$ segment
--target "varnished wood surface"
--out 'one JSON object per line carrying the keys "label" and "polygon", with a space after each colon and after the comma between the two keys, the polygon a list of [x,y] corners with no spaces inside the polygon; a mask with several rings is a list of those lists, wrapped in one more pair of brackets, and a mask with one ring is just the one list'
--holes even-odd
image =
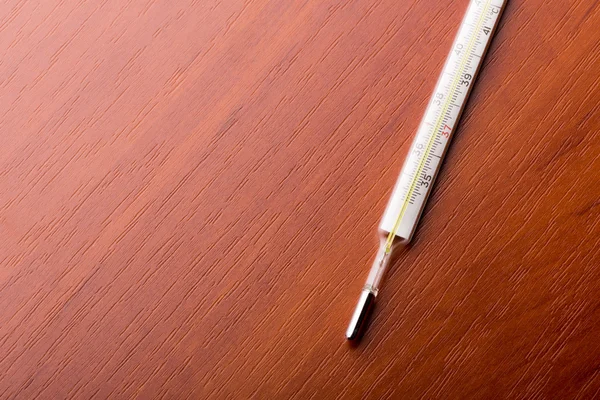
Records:
{"label": "varnished wood surface", "polygon": [[370,328],[357,348],[345,344],[344,332],[375,251],[377,224],[468,1],[327,0],[323,1],[231,0],[29,1],[2,1],[0,17],[0,113],[0,398],[98,398],[407,398],[598,398],[600,389],[600,172],[600,6],[593,0],[510,0],[412,246],[398,257],[380,295]]}

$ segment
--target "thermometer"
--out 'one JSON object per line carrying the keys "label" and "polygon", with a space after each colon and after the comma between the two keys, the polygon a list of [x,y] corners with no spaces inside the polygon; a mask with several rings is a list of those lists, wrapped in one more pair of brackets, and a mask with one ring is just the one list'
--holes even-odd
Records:
{"label": "thermometer", "polygon": [[347,339],[353,340],[358,338],[370,310],[375,301],[385,272],[390,262],[394,249],[410,241],[431,190],[440,166],[458,122],[504,7],[506,0],[471,0],[434,91],[410,149],[390,200],[385,211],[379,228],[380,238],[380,246],[346,333]]}

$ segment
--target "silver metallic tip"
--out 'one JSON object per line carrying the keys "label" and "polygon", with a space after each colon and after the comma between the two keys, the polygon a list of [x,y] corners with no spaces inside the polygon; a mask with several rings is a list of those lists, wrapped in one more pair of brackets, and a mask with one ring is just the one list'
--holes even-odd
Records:
{"label": "silver metallic tip", "polygon": [[359,338],[362,330],[363,326],[368,318],[371,309],[374,303],[375,299],[375,295],[368,289],[364,289],[362,292],[346,332],[346,338],[349,340],[355,340]]}

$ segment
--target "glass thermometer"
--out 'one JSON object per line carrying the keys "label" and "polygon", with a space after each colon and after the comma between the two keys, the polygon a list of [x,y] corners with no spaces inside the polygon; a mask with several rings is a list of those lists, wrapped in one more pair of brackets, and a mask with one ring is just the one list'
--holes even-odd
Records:
{"label": "glass thermometer", "polygon": [[402,171],[383,216],[379,229],[380,237],[380,246],[346,333],[346,338],[352,340],[358,337],[379,291],[382,280],[395,248],[410,241],[431,190],[440,166],[469,94],[504,7],[506,0],[471,0],[441,74],[403,166]]}

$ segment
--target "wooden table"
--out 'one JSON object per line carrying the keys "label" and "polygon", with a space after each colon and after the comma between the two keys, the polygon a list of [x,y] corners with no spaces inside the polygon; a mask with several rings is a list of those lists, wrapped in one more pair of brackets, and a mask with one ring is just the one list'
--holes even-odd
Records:
{"label": "wooden table", "polygon": [[412,246],[396,259],[364,339],[355,348],[345,343],[344,332],[377,246],[375,230],[468,0],[328,0],[322,1],[230,0],[7,1],[2,4],[0,19],[0,100],[2,105],[0,167],[0,398],[257,398],[261,399],[396,398],[598,398],[600,389],[600,4],[591,0],[510,0]]}

